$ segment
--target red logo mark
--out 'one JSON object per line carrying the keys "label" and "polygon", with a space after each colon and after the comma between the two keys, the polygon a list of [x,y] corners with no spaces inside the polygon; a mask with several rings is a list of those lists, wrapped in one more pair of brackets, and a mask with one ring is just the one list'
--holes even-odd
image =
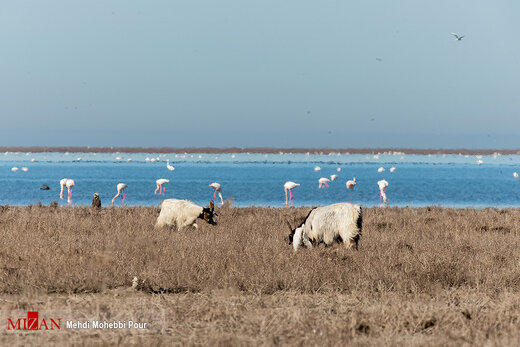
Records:
{"label": "red logo mark", "polygon": [[10,318],[8,318],[7,330],[60,330],[61,322],[61,318],[55,319],[51,318],[47,320],[45,318],[39,319],[39,311],[29,311],[27,314],[27,318],[18,318],[15,322]]}

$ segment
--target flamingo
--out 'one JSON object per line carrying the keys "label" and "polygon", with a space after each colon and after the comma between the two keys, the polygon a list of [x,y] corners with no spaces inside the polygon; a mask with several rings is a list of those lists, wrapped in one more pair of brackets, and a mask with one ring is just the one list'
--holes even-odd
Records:
{"label": "flamingo", "polygon": [[219,183],[215,182],[210,184],[209,183],[209,188],[210,187],[214,189],[214,194],[213,196],[215,201],[216,201],[216,197],[217,191],[221,200],[221,205],[223,205],[224,204],[223,199],[221,192],[222,192],[221,186]]}
{"label": "flamingo", "polygon": [[[284,188],[286,199],[285,205],[287,206],[291,204],[293,205],[293,196],[292,189],[294,189],[296,187],[300,186],[300,184],[290,181],[288,181],[284,184]],[[287,193],[289,190],[289,201],[288,198]]]}
{"label": "flamingo", "polygon": [[330,180],[333,181],[337,179],[338,177],[338,175],[334,174],[330,176]]}
{"label": "flamingo", "polygon": [[519,176],[520,175],[516,172],[514,172],[513,175],[514,178],[518,178]]}
{"label": "flamingo", "polygon": [[30,170],[26,167],[22,167],[21,169],[23,172],[27,172]]}
{"label": "flamingo", "polygon": [[315,166],[314,169],[315,172],[317,172],[321,170],[321,167],[317,166]]}
{"label": "flamingo", "polygon": [[385,171],[385,168],[383,167],[379,167],[377,171],[380,173]]}
{"label": "flamingo", "polygon": [[339,166],[337,169],[337,172],[341,172],[342,170]]}
{"label": "flamingo", "polygon": [[354,177],[353,179],[346,182],[346,186],[350,191],[350,199],[352,202],[352,193],[355,187],[356,183],[356,178]]}
{"label": "flamingo", "polygon": [[156,180],[157,187],[155,191],[154,192],[155,195],[159,189],[159,194],[164,194],[165,192],[165,187],[162,186],[166,183],[169,183],[170,181],[169,179],[165,179],[164,178]]}
{"label": "flamingo", "polygon": [[69,205],[72,203],[72,199],[71,201],[72,195],[72,188],[73,188],[75,184],[74,180],[70,179],[67,179],[66,184],[65,184],[67,188],[68,194],[68,199],[67,201]]}
{"label": "flamingo", "polygon": [[383,199],[383,204],[386,204],[387,202],[386,191],[386,187],[389,185],[387,181],[383,179],[377,182],[378,185],[380,190],[380,202],[381,204],[381,199]]}
{"label": "flamingo", "polygon": [[175,170],[174,166],[170,165],[169,160],[168,158],[167,162],[167,166],[166,164],[167,169],[171,171]]}
{"label": "flamingo", "polygon": [[483,161],[480,159],[479,160],[478,159],[476,163],[478,164],[476,165],[479,165],[483,164]]}
{"label": "flamingo", "polygon": [[328,182],[330,182],[330,179],[322,177],[318,180],[319,184],[319,189],[320,189],[324,186],[329,187]]}
{"label": "flamingo", "polygon": [[60,180],[60,184],[61,188],[60,193],[60,199],[63,199],[63,195],[64,189],[66,185],[67,180],[69,179],[66,178],[64,178]]}
{"label": "flamingo", "polygon": [[19,170],[19,168],[17,167],[12,167],[11,170],[13,172],[15,172]]}
{"label": "flamingo", "polygon": [[397,169],[395,167],[391,167],[389,171],[392,173]]}
{"label": "flamingo", "polygon": [[112,202],[112,207],[114,204],[114,202],[117,197],[122,193],[122,205],[124,205],[126,195],[124,191],[128,186],[124,183],[118,183],[117,186],[117,194],[113,197]]}

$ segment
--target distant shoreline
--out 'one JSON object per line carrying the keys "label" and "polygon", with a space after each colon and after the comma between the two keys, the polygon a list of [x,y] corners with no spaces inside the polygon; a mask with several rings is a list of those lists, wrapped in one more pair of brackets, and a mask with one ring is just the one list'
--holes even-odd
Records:
{"label": "distant shoreline", "polygon": [[417,154],[421,155],[434,154],[453,154],[474,155],[490,155],[497,153],[507,155],[516,154],[520,154],[520,149],[466,149],[462,148],[450,149],[425,149],[403,148],[331,148],[327,147],[321,148],[301,148],[297,147],[291,148],[267,147],[227,147],[223,148],[211,147],[98,147],[76,146],[58,146],[54,147],[36,146],[25,147],[21,146],[0,146],[0,152],[30,152],[34,153],[53,152],[86,153],[209,153],[213,154],[228,153],[264,153],[268,154],[281,152],[286,153],[298,153],[325,154],[333,153],[368,154],[388,153]]}

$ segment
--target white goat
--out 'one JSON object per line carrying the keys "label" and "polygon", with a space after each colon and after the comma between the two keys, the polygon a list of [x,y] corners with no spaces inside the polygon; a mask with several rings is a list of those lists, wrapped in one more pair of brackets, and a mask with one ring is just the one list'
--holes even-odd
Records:
{"label": "white goat", "polygon": [[346,247],[357,249],[362,230],[362,210],[361,206],[348,203],[338,203],[312,209],[301,225],[295,229],[287,222],[291,231],[289,239],[292,244],[295,252],[301,244],[311,248],[313,243],[317,244],[323,242],[326,246],[330,246],[333,242],[341,240]]}
{"label": "white goat", "polygon": [[210,208],[202,207],[188,200],[168,199],[161,202],[161,211],[155,225],[157,229],[164,226],[176,226],[178,231],[187,226],[193,226],[197,229],[197,225],[195,222],[197,218],[201,218],[210,224],[216,224],[213,218],[214,214],[214,206],[213,202],[210,202]]}

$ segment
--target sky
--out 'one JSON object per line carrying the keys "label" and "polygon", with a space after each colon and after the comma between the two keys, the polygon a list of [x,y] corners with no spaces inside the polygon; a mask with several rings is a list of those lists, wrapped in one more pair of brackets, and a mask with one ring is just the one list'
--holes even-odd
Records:
{"label": "sky", "polygon": [[[87,146],[248,147],[252,146],[305,147],[519,148],[520,124],[520,44],[515,34],[520,34],[520,1],[462,0],[458,1],[384,0],[350,1],[272,0],[252,1],[234,0],[145,1],[105,0],[74,1],[7,0],[0,7],[0,146],[47,146],[70,145]],[[457,42],[450,32],[466,36]]]}

